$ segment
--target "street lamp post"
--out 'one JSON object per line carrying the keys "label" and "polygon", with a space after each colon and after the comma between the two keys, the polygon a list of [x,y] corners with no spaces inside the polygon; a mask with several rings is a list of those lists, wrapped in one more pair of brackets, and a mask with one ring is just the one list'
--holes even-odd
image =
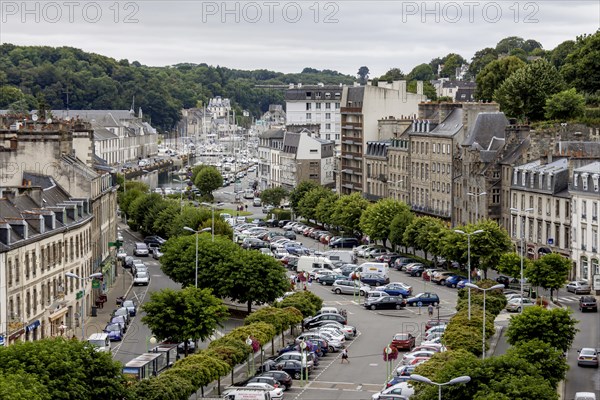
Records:
{"label": "street lamp post", "polygon": [[479,219],[478,217],[479,213],[478,214],[479,208],[478,201],[479,197],[487,194],[485,191],[483,192],[478,193],[474,193],[468,192],[467,195],[470,196],[475,196],[476,202],[476,217],[475,222],[477,223]]}
{"label": "street lamp post", "polygon": [[407,378],[410,380],[438,386],[438,400],[442,400],[441,391],[442,386],[457,384],[463,383],[467,383],[472,379],[468,376],[461,376],[453,379],[448,382],[442,383],[436,383],[425,377],[417,374],[412,374]]}
{"label": "street lamp post", "polygon": [[[453,231],[460,234],[466,235],[468,240],[468,275],[467,279],[469,284],[471,283],[471,269],[470,244],[470,239],[472,235],[479,234],[484,232],[484,230],[477,230],[471,233],[467,233],[461,230],[457,229]],[[469,287],[468,294],[468,318],[470,321],[471,317],[471,290]]]}
{"label": "street lamp post", "polygon": [[215,229],[214,224],[215,218],[214,214],[216,206],[217,207],[219,207],[224,205],[224,203],[220,203],[214,204],[203,202],[201,204],[212,209],[212,242],[214,242],[214,235]]}
{"label": "street lamp post", "polygon": [[186,226],[182,229],[195,233],[196,237],[195,261],[195,286],[197,289],[198,285],[198,237],[199,233],[207,232],[211,231],[211,228],[205,228],[199,231],[197,231],[189,227]]}
{"label": "street lamp post", "polygon": [[[521,218],[521,236],[520,240],[521,244],[521,254],[520,277],[520,288],[521,302],[523,302],[524,288],[524,249],[525,227],[525,218]],[[526,213],[532,212],[534,208],[528,208],[526,209],[520,211]],[[510,208],[510,212],[516,212],[520,217],[518,208]],[[522,313],[524,308],[522,305],[521,308],[520,313]]]}
{"label": "street lamp post", "polygon": [[95,273],[90,275],[86,278],[82,277],[70,272],[68,272],[64,275],[72,279],[77,279],[81,281],[82,285],[82,290],[81,313],[81,317],[82,337],[82,341],[86,340],[85,339],[85,285],[84,281],[90,279],[98,278],[102,277],[102,273]]}
{"label": "street lamp post", "polygon": [[486,340],[485,336],[486,328],[485,324],[486,324],[486,291],[501,289],[505,288],[503,284],[498,284],[486,289],[478,286],[471,283],[466,283],[465,286],[478,290],[483,291],[483,317],[482,350],[482,359],[485,359],[485,354]]}

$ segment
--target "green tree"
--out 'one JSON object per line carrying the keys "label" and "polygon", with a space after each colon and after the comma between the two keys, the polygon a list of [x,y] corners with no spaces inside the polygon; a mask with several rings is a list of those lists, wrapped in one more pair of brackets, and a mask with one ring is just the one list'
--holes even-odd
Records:
{"label": "green tree", "polygon": [[415,66],[407,76],[407,80],[412,81],[412,80],[419,81],[428,81],[433,80],[435,76],[434,72],[429,64],[423,63]]}
{"label": "green tree", "polygon": [[305,291],[301,292],[298,292],[286,297],[281,301],[276,304],[277,307],[284,308],[294,308],[301,312],[302,316],[305,318],[316,314],[316,312],[322,308],[323,300],[309,291]]}
{"label": "green tree", "polygon": [[396,214],[393,218],[390,225],[389,239],[393,245],[402,246],[407,246],[407,244],[404,240],[404,233],[415,217],[413,213],[409,210],[403,210]]}
{"label": "green tree", "polygon": [[477,87],[476,85],[475,97],[479,100],[492,101],[495,92],[509,76],[516,71],[524,67],[526,63],[516,57],[509,56],[498,60],[491,61],[477,74],[476,79]]}
{"label": "green tree", "polygon": [[198,208],[190,206],[184,206],[174,219],[169,222],[169,233],[168,237],[171,237],[184,234],[189,235],[189,231],[184,230],[184,227],[189,227],[195,230],[199,230],[204,222],[212,220],[212,212],[205,208]]}
{"label": "green tree", "polygon": [[365,84],[367,81],[369,74],[369,68],[365,66],[361,66],[358,70],[357,75],[361,84]]}
{"label": "green tree", "polygon": [[498,55],[495,49],[490,47],[477,51],[473,57],[469,66],[469,72],[472,76],[476,77],[487,65],[494,61],[498,60]]}
{"label": "green tree", "polygon": [[191,382],[184,377],[173,373],[167,370],[159,375],[145,379],[135,383],[132,387],[132,397],[136,399],[155,400],[179,400],[188,399],[194,392],[194,388]]}
{"label": "green tree", "polygon": [[190,286],[180,290],[166,289],[151,293],[150,300],[142,305],[142,310],[147,314],[142,317],[142,322],[147,325],[155,336],[160,340],[168,339],[186,343],[185,353],[187,356],[187,339],[204,340],[213,334],[216,329],[227,319],[229,314],[228,309],[221,300],[213,296],[210,289],[200,289]]}
{"label": "green tree", "polygon": [[549,53],[549,59],[558,70],[562,72],[561,68],[566,61],[567,57],[575,48],[575,41],[571,40],[568,40],[561,43],[557,46],[551,51]]}
{"label": "green tree", "polygon": [[382,240],[385,246],[390,234],[390,221],[393,221],[396,215],[411,213],[409,208],[405,203],[389,198],[379,200],[379,201],[368,206],[361,216],[360,223],[361,230],[373,240]]}
{"label": "green tree", "polygon": [[366,199],[364,199],[360,193],[354,193],[350,195],[341,196],[336,202],[334,207],[333,220],[332,222],[337,226],[341,227],[346,233],[355,233],[360,232],[360,219],[364,210],[368,207],[369,203]]}
{"label": "green tree", "polygon": [[204,198],[212,198],[212,192],[218,188],[222,187],[223,183],[223,179],[219,171],[214,167],[210,166],[203,169],[198,173],[194,182],[200,193]]}
{"label": "green tree", "polygon": [[600,86],[600,68],[597,67],[600,65],[600,29],[592,35],[584,35],[577,37],[574,48],[568,55],[561,69],[561,73],[570,84],[575,86],[578,91],[586,93],[593,93],[597,91]]}
{"label": "green tree", "polygon": [[523,49],[525,46],[525,41],[523,38],[515,36],[510,36],[499,41],[495,47],[495,51],[499,54],[507,54],[511,51],[515,49]]}
{"label": "green tree", "polygon": [[300,201],[304,198],[305,194],[315,188],[319,187],[316,183],[309,181],[301,181],[289,194],[289,199],[290,205],[292,209],[296,213],[300,211],[299,207]]}
{"label": "green tree", "polygon": [[153,233],[147,229],[151,230],[152,226],[145,226],[144,222],[146,217],[155,206],[157,204],[163,201],[162,197],[158,193],[146,194],[139,196],[134,200],[131,203],[128,210],[130,225],[141,232],[144,236]]}
{"label": "green tree", "polygon": [[[121,372],[122,364],[113,360],[110,354],[98,352],[86,342],[54,338],[19,343],[6,347],[0,347],[0,363],[3,367],[2,374],[6,378],[12,374],[16,378],[21,378],[25,380],[11,383],[16,390],[25,391],[43,386],[37,394],[42,398],[63,399],[121,399],[127,397],[128,391],[125,385],[125,379]],[[7,391],[9,383],[0,386],[0,391]]]}
{"label": "green tree", "polygon": [[[483,230],[483,233],[471,236],[471,248],[472,266],[474,259],[479,269],[483,270],[485,278],[486,277],[488,268],[497,269],[498,261],[503,254],[512,249],[512,244],[509,236],[506,230],[498,225],[495,221],[487,219],[479,222],[471,228],[468,226],[464,228],[471,232],[478,230]],[[464,239],[466,243],[466,237]]]}
{"label": "green tree", "polygon": [[494,100],[500,104],[502,110],[509,116],[520,118],[526,118],[534,121],[542,119],[544,115],[544,107],[546,104],[546,99],[564,89],[565,84],[563,79],[554,66],[544,59],[539,59],[516,71],[508,77],[494,93]]}
{"label": "green tree", "polygon": [[557,308],[548,310],[538,306],[526,307],[521,313],[512,317],[506,332],[507,342],[512,345],[516,345],[520,343],[538,339],[548,344],[552,347],[565,352],[571,347],[575,336],[578,331],[576,327],[577,321],[572,315],[572,311],[568,309]]}
{"label": "green tree", "polygon": [[511,347],[507,351],[506,355],[518,358],[523,358],[537,369],[542,377],[548,381],[553,388],[557,387],[559,382],[564,379],[567,371],[569,367],[563,355],[562,351],[555,348],[549,344],[539,339],[534,339],[529,341],[522,341]]}
{"label": "green tree", "polygon": [[266,189],[260,193],[260,197],[263,204],[272,205],[276,207],[279,207],[283,199],[287,197],[288,193],[283,187],[279,187],[272,188]]}
{"label": "green tree", "polygon": [[449,53],[443,60],[443,66],[440,73],[440,77],[448,77],[454,79],[456,75],[456,70],[466,63],[465,59],[459,55],[454,53]]}
{"label": "green tree", "polygon": [[220,263],[217,267],[217,273],[211,277],[202,274],[202,285],[208,287],[217,286],[220,295],[242,303],[246,303],[248,315],[252,310],[252,304],[259,305],[272,302],[289,290],[289,283],[285,269],[280,262],[271,257],[257,251],[247,250],[238,250],[235,255],[235,259]]}
{"label": "green tree", "polygon": [[545,113],[546,118],[553,120],[559,120],[566,121],[581,117],[585,114],[585,97],[577,93],[576,89],[572,88],[555,94],[550,97],[546,100]]}
{"label": "green tree", "polygon": [[391,82],[399,80],[403,80],[405,77],[404,73],[399,69],[401,68],[392,68],[386,72],[386,73],[377,79],[380,81],[387,82]]}
{"label": "green tree", "polygon": [[160,236],[164,238],[170,238],[172,231],[172,224],[180,214],[181,208],[177,202],[173,201],[169,201],[167,204],[167,207],[163,208],[156,216],[153,224],[152,229],[155,234]]}
{"label": "green tree", "polygon": [[[521,256],[514,252],[508,252],[501,255],[498,262],[497,267],[497,271],[510,277],[520,277],[521,271]],[[525,257],[523,260],[523,269],[525,270],[531,265],[531,260]]]}
{"label": "green tree", "polygon": [[299,202],[298,207],[297,214],[302,216],[309,220],[316,220],[316,209],[320,200],[326,196],[332,191],[327,188],[319,186],[305,193],[303,197]]}
{"label": "green tree", "polygon": [[446,230],[442,223],[439,219],[431,217],[419,217],[412,219],[411,223],[407,226],[404,232],[403,238],[405,245],[411,247],[416,250],[422,250],[425,254],[425,259],[428,259],[428,254],[432,254],[436,256],[440,255],[443,251],[442,242],[442,238],[446,235]]}
{"label": "green tree", "polygon": [[525,271],[525,275],[532,285],[544,287],[542,288],[546,289],[552,290],[550,294],[552,298],[553,290],[557,290],[565,284],[570,270],[572,261],[559,254],[553,253],[545,255],[531,263]]}
{"label": "green tree", "polygon": [[320,199],[317,205],[315,211],[316,220],[323,224],[332,224],[333,218],[333,211],[335,203],[339,197],[334,193],[329,191],[324,194],[324,197]]}
{"label": "green tree", "polygon": [[15,372],[4,373],[0,374],[0,398],[7,400],[20,400],[24,399],[39,400],[51,400],[52,398],[45,385],[43,385],[35,375],[21,371],[13,371]]}

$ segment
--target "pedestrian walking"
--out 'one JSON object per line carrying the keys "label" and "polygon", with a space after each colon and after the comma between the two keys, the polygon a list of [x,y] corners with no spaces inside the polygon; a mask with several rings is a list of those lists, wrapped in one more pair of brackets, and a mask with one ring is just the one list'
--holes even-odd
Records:
{"label": "pedestrian walking", "polygon": [[434,309],[433,305],[430,304],[428,307],[428,314],[430,318],[433,317],[433,313]]}
{"label": "pedestrian walking", "polygon": [[345,347],[342,351],[341,356],[341,363],[344,363],[345,360],[347,363],[351,363],[350,362],[348,358],[348,352],[346,348]]}

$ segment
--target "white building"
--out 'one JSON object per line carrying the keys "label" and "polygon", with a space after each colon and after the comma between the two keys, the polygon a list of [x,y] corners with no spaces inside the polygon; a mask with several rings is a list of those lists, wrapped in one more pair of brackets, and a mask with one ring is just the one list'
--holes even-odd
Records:
{"label": "white building", "polygon": [[318,136],[322,139],[333,141],[339,149],[341,143],[340,139],[341,129],[341,115],[340,111],[342,94],[344,89],[343,85],[325,85],[321,83],[317,85],[303,85],[299,82],[297,85],[291,84],[285,94],[286,105],[287,125],[300,126],[307,126],[318,125],[319,129]]}
{"label": "white building", "polygon": [[594,275],[600,274],[600,261],[598,233],[598,209],[600,201],[600,162],[597,161],[573,170],[573,179],[570,192],[572,204],[572,214],[571,218],[572,230],[571,246],[572,258],[575,263],[575,279],[584,279],[592,284]]}
{"label": "white building", "polygon": [[567,158],[554,161],[538,160],[522,165],[514,167],[510,191],[511,205],[511,235],[519,254],[521,250],[521,237],[525,247],[522,252],[531,260],[552,252],[561,254],[570,258],[571,236],[571,201],[569,197],[568,186],[569,175]]}

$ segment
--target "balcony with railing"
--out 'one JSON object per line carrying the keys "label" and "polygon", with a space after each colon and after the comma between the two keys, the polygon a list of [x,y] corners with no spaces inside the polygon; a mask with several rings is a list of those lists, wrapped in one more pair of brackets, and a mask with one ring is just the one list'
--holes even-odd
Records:
{"label": "balcony with railing", "polygon": [[362,112],[362,107],[341,107],[339,111],[343,114],[361,114]]}

